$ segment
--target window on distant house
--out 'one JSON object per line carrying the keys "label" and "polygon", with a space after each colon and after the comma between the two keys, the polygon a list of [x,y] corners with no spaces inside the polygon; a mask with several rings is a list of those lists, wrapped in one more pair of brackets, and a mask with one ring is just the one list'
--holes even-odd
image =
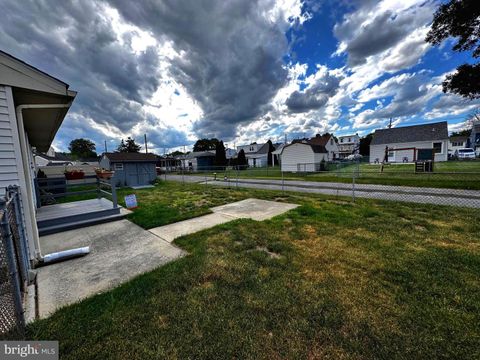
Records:
{"label": "window on distant house", "polygon": [[334,140],[332,139],[330,139],[330,144],[333,145],[334,144]]}
{"label": "window on distant house", "polygon": [[114,166],[114,170],[122,170],[124,169],[123,164],[124,163],[115,163]]}
{"label": "window on distant house", "polygon": [[351,142],[351,138],[348,138],[348,142]]}
{"label": "window on distant house", "polygon": [[433,143],[434,154],[435,153],[442,153],[442,142],[437,142]]}
{"label": "window on distant house", "polygon": [[341,138],[340,141],[342,144],[344,139],[342,138]]}
{"label": "window on distant house", "polygon": [[388,160],[390,161],[394,160],[395,156],[395,152],[393,151],[389,151],[388,154]]}

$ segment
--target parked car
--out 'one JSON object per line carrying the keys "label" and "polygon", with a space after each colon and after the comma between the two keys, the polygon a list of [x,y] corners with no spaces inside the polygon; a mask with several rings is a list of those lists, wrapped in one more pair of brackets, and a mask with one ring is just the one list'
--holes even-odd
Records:
{"label": "parked car", "polygon": [[347,158],[349,160],[363,159],[361,158],[364,157],[360,154],[350,154],[352,155],[348,155]]}
{"label": "parked car", "polygon": [[475,152],[473,148],[462,148],[464,149],[459,149],[455,151],[455,157],[459,159],[459,160],[468,159],[475,159]]}

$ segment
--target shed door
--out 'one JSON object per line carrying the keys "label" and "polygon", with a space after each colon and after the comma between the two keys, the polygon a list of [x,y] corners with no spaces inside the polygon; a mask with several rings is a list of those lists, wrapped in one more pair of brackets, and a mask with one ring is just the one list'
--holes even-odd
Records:
{"label": "shed door", "polygon": [[141,185],[149,185],[150,181],[150,177],[149,168],[150,164],[147,164],[137,163],[138,184]]}
{"label": "shed door", "polygon": [[136,186],[149,185],[150,181],[149,164],[137,163],[132,163],[130,166],[130,172],[128,178],[129,183],[126,185],[131,186]]}

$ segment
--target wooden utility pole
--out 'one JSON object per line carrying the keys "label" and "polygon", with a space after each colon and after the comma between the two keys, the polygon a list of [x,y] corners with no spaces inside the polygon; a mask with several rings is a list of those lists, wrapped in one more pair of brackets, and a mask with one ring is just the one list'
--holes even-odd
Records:
{"label": "wooden utility pole", "polygon": [[148,155],[148,149],[147,136],[148,135],[144,134],[145,150],[145,151]]}

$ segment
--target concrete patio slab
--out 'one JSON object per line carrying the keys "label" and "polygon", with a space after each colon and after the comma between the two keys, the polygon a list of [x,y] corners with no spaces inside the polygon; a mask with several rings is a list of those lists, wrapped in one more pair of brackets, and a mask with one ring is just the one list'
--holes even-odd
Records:
{"label": "concrete patio slab", "polygon": [[37,277],[38,285],[38,292],[39,316],[42,318],[46,317],[58,308],[75,302],[98,293],[103,292],[131,279],[139,274],[150,271],[184,255],[184,251],[178,248],[127,220],[122,220],[109,223],[102,224],[45,236],[40,238],[42,253],[44,254],[79,247],[90,246],[90,254],[83,257],[39,268]]}
{"label": "concrete patio slab", "polygon": [[224,205],[212,208],[212,212],[237,218],[247,218],[259,221],[266,220],[300,206],[296,204],[284,203],[279,202],[255,199],[248,199]]}
{"label": "concrete patio slab", "polygon": [[166,241],[171,242],[181,236],[197,232],[221,224],[237,219],[245,218],[260,221],[266,220],[299,206],[295,204],[284,203],[255,199],[244,200],[212,208],[213,213],[195,218],[151,229],[149,231]]}

